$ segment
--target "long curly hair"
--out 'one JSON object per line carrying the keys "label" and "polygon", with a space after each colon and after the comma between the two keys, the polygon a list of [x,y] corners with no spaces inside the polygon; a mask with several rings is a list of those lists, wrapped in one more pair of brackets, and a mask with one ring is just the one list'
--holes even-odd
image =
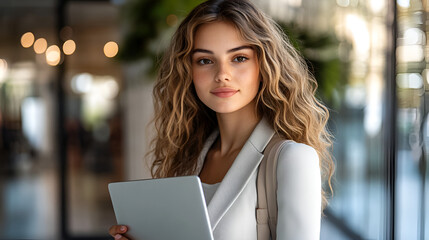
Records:
{"label": "long curly hair", "polygon": [[[315,95],[317,84],[301,55],[297,52],[281,29],[273,20],[258,9],[248,0],[210,0],[196,6],[182,22],[173,36],[171,43],[162,60],[157,81],[153,90],[155,114],[154,121],[157,134],[152,143],[152,153],[155,158],[151,169],[153,177],[168,177],[194,174],[197,166],[197,159],[207,137],[217,126],[216,114],[201,102],[197,96],[193,85],[192,76],[191,54],[194,46],[194,36],[199,26],[210,22],[221,21],[232,23],[245,41],[255,49],[258,57],[262,82],[260,89],[256,97],[258,115],[267,118],[276,132],[285,138],[309,145],[315,149],[319,155],[322,180],[327,183],[332,192],[331,180],[334,170],[334,164],[329,150],[332,145],[330,133],[326,129],[329,113],[326,107],[316,99]],[[327,194],[324,188],[322,193],[322,206],[325,207],[327,202]]]}

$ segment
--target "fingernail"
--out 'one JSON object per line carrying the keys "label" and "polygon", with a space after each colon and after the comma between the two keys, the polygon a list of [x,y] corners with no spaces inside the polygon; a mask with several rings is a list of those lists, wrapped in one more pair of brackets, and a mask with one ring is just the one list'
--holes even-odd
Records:
{"label": "fingernail", "polygon": [[126,229],[126,227],[125,226],[121,226],[120,229],[120,231],[125,231]]}
{"label": "fingernail", "polygon": [[121,235],[120,234],[116,234],[115,237],[115,239],[120,239],[121,237]]}

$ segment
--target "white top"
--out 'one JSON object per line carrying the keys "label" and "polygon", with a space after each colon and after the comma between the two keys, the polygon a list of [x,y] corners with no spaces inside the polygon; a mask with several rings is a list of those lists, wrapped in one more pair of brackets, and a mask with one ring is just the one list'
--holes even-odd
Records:
{"label": "white top", "polygon": [[220,182],[215,184],[210,184],[202,183],[202,186],[206,203],[207,207],[208,206],[210,202],[213,197],[213,196],[217,190],[220,184]]}

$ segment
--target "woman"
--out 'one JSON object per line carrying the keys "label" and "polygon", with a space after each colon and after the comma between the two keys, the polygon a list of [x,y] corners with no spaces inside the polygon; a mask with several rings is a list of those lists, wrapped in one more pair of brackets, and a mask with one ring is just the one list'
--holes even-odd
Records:
{"label": "woman", "polygon": [[[295,141],[280,151],[277,168],[277,200],[278,206],[277,239],[319,239],[321,211],[326,204],[326,193],[321,187],[321,177],[329,183],[333,172],[333,163],[328,151],[331,144],[330,136],[325,127],[328,117],[328,111],[314,96],[317,84],[310,74],[303,60],[276,24],[247,0],[218,0],[204,2],[198,6],[186,17],[177,30],[163,59],[154,92],[155,108],[155,125],[158,134],[154,140],[153,154],[155,158],[152,168],[153,178],[189,175],[199,175],[202,181],[213,233],[215,239],[257,239],[255,210],[257,203],[256,182],[257,170],[267,144],[274,135]],[[109,233],[117,239],[126,239],[127,226],[112,226]]]}

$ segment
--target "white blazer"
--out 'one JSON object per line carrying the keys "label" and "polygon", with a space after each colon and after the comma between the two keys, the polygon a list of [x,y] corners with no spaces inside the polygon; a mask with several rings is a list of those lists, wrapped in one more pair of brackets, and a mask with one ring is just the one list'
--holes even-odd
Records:
{"label": "white blazer", "polygon": [[[208,212],[215,240],[257,240],[257,231],[256,214],[257,196],[256,181],[258,168],[263,156],[264,149],[274,134],[274,131],[264,118],[258,124],[245,144],[219,186],[208,206]],[[321,181],[318,155],[314,149],[306,144],[294,143],[285,146],[280,152],[277,169],[277,180],[278,184],[277,191],[278,212],[277,235],[277,240],[294,240],[305,239],[311,240],[320,238],[321,202]],[[196,173],[198,176],[201,171],[207,153],[219,134],[217,130],[207,139],[199,157]]]}

